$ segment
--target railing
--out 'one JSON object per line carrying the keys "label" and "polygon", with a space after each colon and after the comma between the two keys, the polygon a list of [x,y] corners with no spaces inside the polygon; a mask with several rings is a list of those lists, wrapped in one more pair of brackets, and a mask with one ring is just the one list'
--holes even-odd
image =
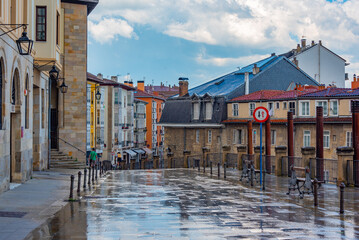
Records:
{"label": "railing", "polygon": [[[322,180],[326,183],[337,183],[338,179],[338,160],[336,159],[331,159],[315,158],[311,158],[310,161],[310,167],[311,171],[318,180]],[[317,171],[317,164],[321,164],[323,167],[323,176],[322,173]]]}
{"label": "railing", "polygon": [[63,139],[59,137],[56,138],[60,140],[61,140],[61,141],[70,146],[78,151],[82,153],[86,156],[86,152],[85,152],[72,144]]}
{"label": "railing", "polygon": [[[290,176],[290,168],[292,164],[295,167],[300,167],[304,168],[306,167],[302,157],[298,157],[294,156],[292,157],[288,156],[284,156],[283,158],[282,156],[282,162],[281,175],[284,176]],[[298,177],[304,177],[305,173],[305,172],[301,173],[297,173]],[[308,167],[310,166],[308,165],[307,165]],[[302,176],[299,175],[303,174],[302,175]]]}
{"label": "railing", "polygon": [[226,163],[228,168],[237,168],[238,166],[238,161],[237,163],[238,158],[238,154],[234,153],[227,153],[226,156]]}

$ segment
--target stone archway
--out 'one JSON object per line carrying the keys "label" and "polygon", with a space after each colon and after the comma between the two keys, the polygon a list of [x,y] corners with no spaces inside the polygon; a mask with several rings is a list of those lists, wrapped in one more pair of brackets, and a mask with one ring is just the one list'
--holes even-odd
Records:
{"label": "stone archway", "polygon": [[10,182],[22,182],[21,165],[21,137],[22,131],[21,127],[20,94],[20,78],[18,69],[16,68],[14,72],[11,84],[11,98],[10,98],[12,106],[10,120]]}

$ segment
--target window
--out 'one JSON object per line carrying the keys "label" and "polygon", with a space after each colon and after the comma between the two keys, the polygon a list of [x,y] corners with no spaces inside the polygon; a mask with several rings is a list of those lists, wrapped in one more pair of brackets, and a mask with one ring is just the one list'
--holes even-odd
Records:
{"label": "window", "polygon": [[250,103],[249,106],[249,112],[250,116],[252,116],[255,109],[255,103]]}
{"label": "window", "polygon": [[287,109],[287,102],[283,102],[283,109]]}
{"label": "window", "polygon": [[252,140],[254,146],[256,143],[256,131],[254,128],[252,136],[253,139]]}
{"label": "window", "polygon": [[306,130],[304,131],[303,140],[303,147],[309,147],[310,145],[310,140],[311,136],[310,135],[310,131]]}
{"label": "window", "polygon": [[205,119],[207,120],[211,120],[212,118],[213,106],[211,102],[208,102],[205,104],[206,108],[206,115]]}
{"label": "window", "polygon": [[304,102],[300,102],[300,116],[308,116],[310,115],[309,108],[309,101],[304,101],[306,102],[302,101]]}
{"label": "window", "polygon": [[242,133],[242,129],[234,129],[233,132],[233,143],[236,144],[243,144]]}
{"label": "window", "polygon": [[56,22],[56,43],[59,47],[60,43],[60,32],[59,34],[60,28],[60,15],[57,11]]}
{"label": "window", "polygon": [[198,103],[194,103],[192,104],[193,106],[193,120],[197,120],[199,119],[200,109],[200,104]]}
{"label": "window", "polygon": [[322,147],[326,148],[330,148],[330,131],[324,131],[323,134],[323,144],[324,146]]}
{"label": "window", "polygon": [[[4,128],[2,127],[3,121],[3,108],[2,110],[3,102],[3,79],[2,81],[3,77],[3,70],[2,72],[3,68],[2,59],[0,59],[0,130]],[[1,1],[0,3],[1,5]]]}
{"label": "window", "polygon": [[293,112],[293,115],[296,115],[296,111],[295,102],[289,102],[289,111]]}
{"label": "window", "polygon": [[276,104],[276,109],[279,109],[280,107],[280,103],[278,102],[274,103]]}
{"label": "window", "polygon": [[196,130],[196,143],[199,143],[200,139],[200,130]]}
{"label": "window", "polygon": [[316,106],[322,106],[323,108],[323,116],[327,116],[328,114],[328,102],[326,101],[316,101]]}
{"label": "window", "polygon": [[232,106],[233,116],[238,116],[239,114],[239,108],[237,103],[233,103]]}
{"label": "window", "polygon": [[212,141],[212,131],[210,130],[208,130],[208,143],[211,143]]}
{"label": "window", "polygon": [[29,127],[29,95],[28,97],[29,93],[29,78],[27,73],[25,81],[25,89],[26,93],[25,98],[25,128],[28,129]]}
{"label": "window", "polygon": [[276,143],[276,130],[271,130],[271,145],[275,145]]}
{"label": "window", "polygon": [[333,116],[337,116],[338,114],[338,100],[331,100],[330,103],[330,115]]}
{"label": "window", "polygon": [[47,15],[46,10],[46,6],[37,6],[36,9],[36,41],[46,41],[46,26],[47,22],[46,15]]}
{"label": "window", "polygon": [[45,126],[45,98],[44,89],[41,89],[41,117],[42,115],[41,127],[44,128]]}
{"label": "window", "polygon": [[346,134],[346,146],[348,147],[352,147],[353,145],[352,137],[352,133],[351,131],[347,131]]}
{"label": "window", "polygon": [[271,110],[273,111],[273,102],[269,102],[268,105],[268,111],[272,111]]}

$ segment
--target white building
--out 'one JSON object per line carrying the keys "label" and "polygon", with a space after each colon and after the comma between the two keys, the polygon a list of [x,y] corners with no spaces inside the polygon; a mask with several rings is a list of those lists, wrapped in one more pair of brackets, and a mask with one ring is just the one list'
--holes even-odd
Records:
{"label": "white building", "polygon": [[289,58],[296,65],[310,76],[321,84],[325,84],[326,86],[333,85],[341,88],[345,88],[345,81],[348,78],[344,67],[350,64],[344,59],[327,48],[323,46],[322,42],[316,43],[313,40],[310,45],[306,45],[306,39],[302,39],[300,44],[297,45],[297,48],[290,51],[284,54],[283,55]]}

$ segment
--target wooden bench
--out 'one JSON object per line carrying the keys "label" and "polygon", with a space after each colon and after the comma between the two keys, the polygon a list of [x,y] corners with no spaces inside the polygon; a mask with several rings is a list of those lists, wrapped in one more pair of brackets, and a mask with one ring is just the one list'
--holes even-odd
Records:
{"label": "wooden bench", "polygon": [[[287,194],[288,196],[292,190],[293,191],[298,190],[301,200],[304,196],[304,194],[313,194],[314,192],[314,181],[311,177],[310,171],[309,167],[295,167],[293,164],[290,168],[291,172],[291,177],[289,181],[289,188]],[[297,172],[302,172],[306,173],[304,178],[300,177],[297,177]],[[321,181],[319,181],[319,187],[321,183],[324,183]]]}

